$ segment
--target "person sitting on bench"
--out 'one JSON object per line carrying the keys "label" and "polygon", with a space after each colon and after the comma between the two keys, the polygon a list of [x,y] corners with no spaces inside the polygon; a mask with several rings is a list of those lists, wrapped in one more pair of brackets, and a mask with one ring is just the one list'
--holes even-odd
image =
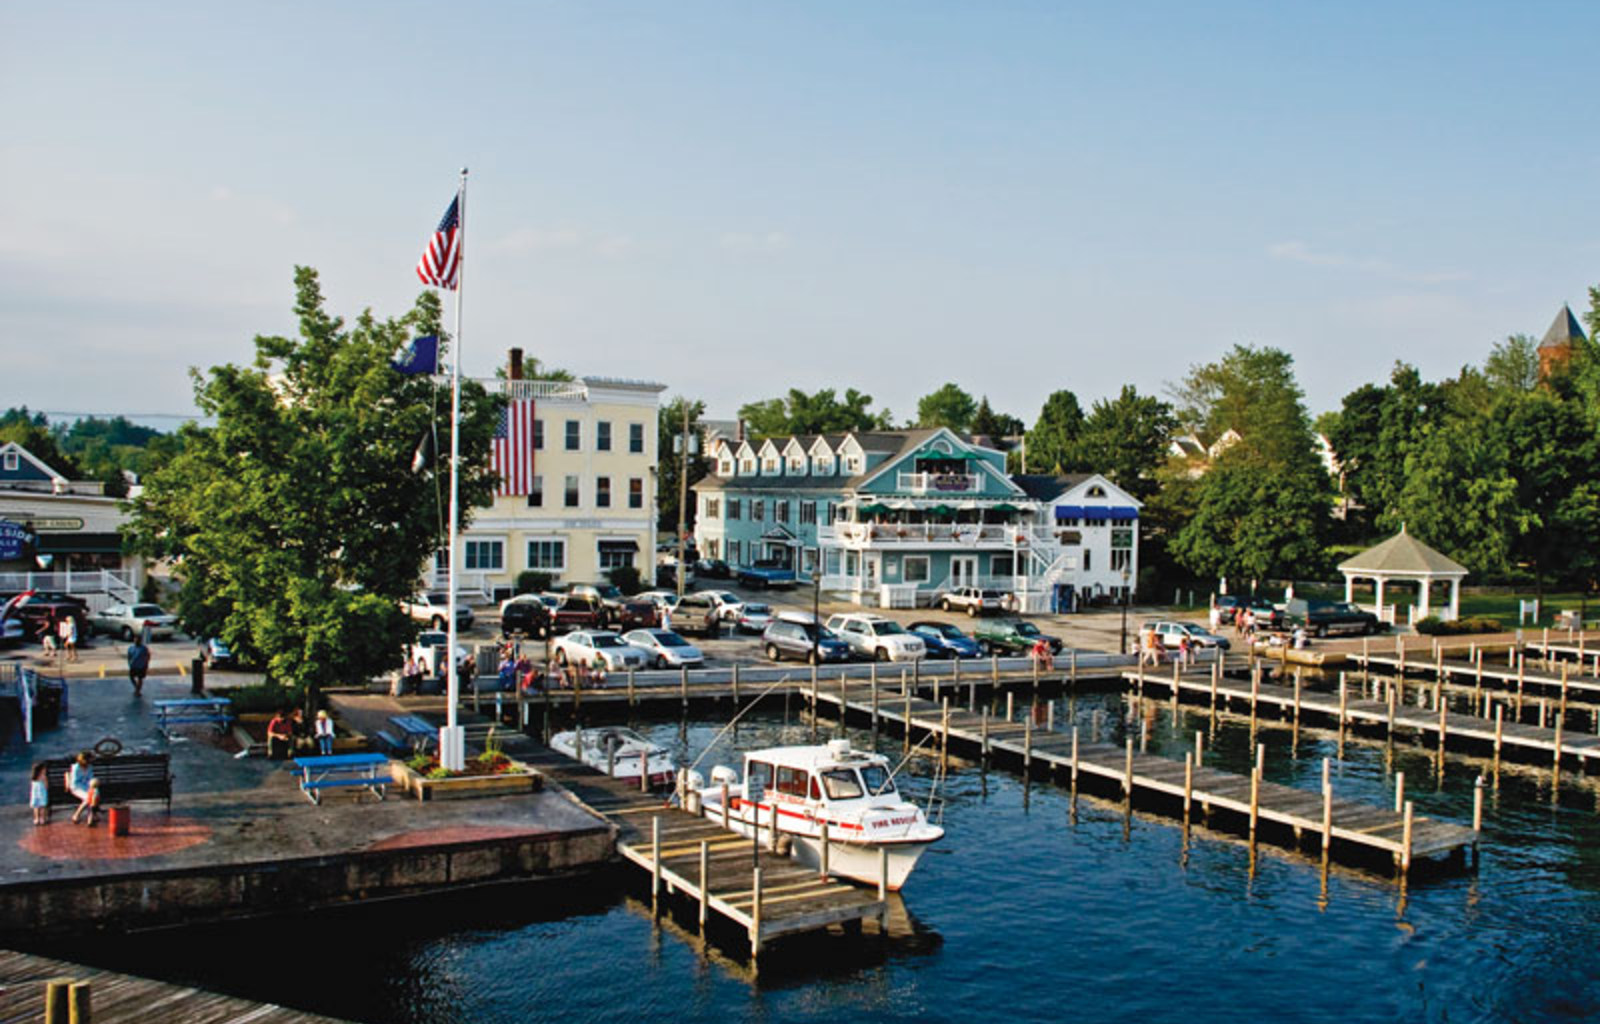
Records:
{"label": "person sitting on bench", "polygon": [[99,791],[99,781],[94,777],[90,754],[86,751],[79,754],[69,770],[67,778],[67,790],[81,800],[79,806],[74,812],[71,819],[73,823],[78,823],[84,811],[88,811],[87,824],[92,827],[96,824],[96,815],[100,796]]}

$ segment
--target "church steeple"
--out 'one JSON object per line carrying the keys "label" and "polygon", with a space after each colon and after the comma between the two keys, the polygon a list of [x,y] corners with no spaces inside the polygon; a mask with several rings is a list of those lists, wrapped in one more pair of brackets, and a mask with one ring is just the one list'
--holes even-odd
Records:
{"label": "church steeple", "polygon": [[1558,368],[1570,360],[1578,342],[1586,340],[1585,335],[1568,305],[1564,304],[1562,309],[1556,316],[1538,347],[1540,380],[1546,380]]}

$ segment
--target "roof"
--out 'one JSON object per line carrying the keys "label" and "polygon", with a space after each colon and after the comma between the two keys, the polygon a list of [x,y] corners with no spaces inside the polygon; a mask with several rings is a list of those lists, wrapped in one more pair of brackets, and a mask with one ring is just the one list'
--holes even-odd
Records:
{"label": "roof", "polygon": [[1572,347],[1575,342],[1586,340],[1585,334],[1568,306],[1564,305],[1562,309],[1557,315],[1541,341],[1538,349],[1563,349]]}
{"label": "roof", "polygon": [[1076,474],[1040,474],[1012,475],[1011,480],[1019,486],[1032,499],[1043,502],[1048,502],[1087,480],[1095,474],[1085,473]]}
{"label": "roof", "polygon": [[1468,569],[1412,536],[1403,527],[1400,533],[1339,564],[1339,571],[1346,573],[1372,573],[1406,575],[1464,576]]}
{"label": "roof", "polygon": [[849,475],[814,476],[810,475],[776,476],[748,476],[728,477],[709,475],[690,485],[696,491],[718,491],[734,487],[740,491],[762,491],[781,492],[804,491],[848,491],[857,477]]}

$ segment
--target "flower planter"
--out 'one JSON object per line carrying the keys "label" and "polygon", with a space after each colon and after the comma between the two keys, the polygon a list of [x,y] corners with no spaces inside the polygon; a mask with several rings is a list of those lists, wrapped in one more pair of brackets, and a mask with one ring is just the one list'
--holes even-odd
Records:
{"label": "flower planter", "polygon": [[501,796],[536,792],[542,790],[543,780],[539,773],[527,765],[514,761],[510,771],[489,775],[467,775],[436,779],[419,774],[403,761],[391,761],[391,776],[394,784],[403,788],[405,792],[423,801]]}

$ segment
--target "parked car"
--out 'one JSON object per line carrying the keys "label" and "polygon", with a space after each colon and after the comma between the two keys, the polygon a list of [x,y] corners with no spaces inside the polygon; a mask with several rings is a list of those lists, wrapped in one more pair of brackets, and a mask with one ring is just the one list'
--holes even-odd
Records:
{"label": "parked car", "polygon": [[518,635],[541,638],[549,634],[553,616],[552,607],[539,600],[513,600],[502,605],[501,622],[501,636],[507,638]]}
{"label": "parked car", "polygon": [[717,604],[719,616],[726,622],[736,622],[743,605],[743,599],[738,595],[730,591],[713,591],[700,592]]}
{"label": "parked car", "polygon": [[19,645],[24,641],[26,634],[24,622],[20,616],[8,616],[4,621],[0,621],[0,645],[9,647]]}
{"label": "parked car", "polygon": [[579,630],[567,634],[554,642],[554,658],[562,665],[570,664],[604,668],[609,671],[624,671],[629,668],[642,669],[647,665],[645,653],[637,647],[631,645],[614,632],[602,630]]}
{"label": "parked car", "polygon": [[568,596],[552,611],[550,628],[554,632],[563,632],[578,629],[599,629],[605,626],[608,618],[604,605],[594,598],[579,596]]}
{"label": "parked car", "polygon": [[[89,623],[91,632],[121,637],[125,640],[131,640],[142,632],[143,627],[148,623],[152,639],[170,639],[177,629],[177,617],[168,613],[158,605],[145,603],[128,605],[122,604],[112,605],[91,617]],[[25,614],[35,607],[35,602],[31,601],[21,607]],[[58,608],[73,609],[73,605],[65,605]],[[83,625],[80,621],[80,635]]]}
{"label": "parked car", "polygon": [[663,629],[636,629],[622,635],[623,640],[644,652],[649,663],[659,669],[685,667],[696,668],[704,665],[704,654],[675,631]]}
{"label": "parked car", "polygon": [[976,628],[974,635],[984,656],[995,653],[1015,655],[1030,653],[1035,644],[1042,640],[1046,641],[1053,655],[1060,652],[1063,647],[1061,639],[1042,633],[1033,623],[1022,620],[1001,620]]}
{"label": "parked car", "polygon": [[945,612],[962,611],[973,617],[988,612],[1000,612],[1005,604],[1005,595],[1001,590],[973,587],[960,587],[946,593],[940,600],[940,606]]}
{"label": "parked car", "polygon": [[1383,625],[1376,616],[1347,603],[1318,601],[1296,598],[1288,602],[1285,617],[1287,625],[1291,628],[1299,626],[1316,636],[1322,637],[1335,633],[1347,633],[1369,635],[1380,631]]}
{"label": "parked car", "polygon": [[706,592],[693,592],[685,595],[673,608],[671,615],[672,629],[684,634],[694,634],[714,638],[720,635],[722,621],[722,605]]}
{"label": "parked car", "polygon": [[636,595],[639,599],[651,601],[659,607],[669,609],[675,609],[679,599],[675,589],[656,589]]}
{"label": "parked car", "polygon": [[926,655],[927,649],[922,639],[910,633],[896,621],[875,615],[848,613],[835,615],[828,619],[827,627],[847,643],[856,654],[879,661],[918,661]]}
{"label": "parked car", "polygon": [[236,657],[226,643],[220,639],[215,637],[205,638],[201,643],[204,658],[208,666],[215,667],[237,667],[238,663]]}
{"label": "parked car", "polygon": [[[423,592],[404,605],[405,610],[414,621],[424,623],[435,630],[443,630],[449,621],[449,594],[444,592]],[[458,632],[471,630],[475,615],[458,593],[456,603],[456,619]]]}
{"label": "parked car", "polygon": [[700,559],[694,566],[695,572],[700,576],[710,579],[733,579],[733,571],[726,561],[720,559],[710,558],[708,559]]}
{"label": "parked car", "polygon": [[929,658],[960,658],[977,657],[981,653],[977,641],[963,633],[959,628],[949,623],[928,620],[910,623],[909,630],[920,637],[926,646]]}
{"label": "parked car", "polygon": [[[426,630],[420,633],[416,643],[409,648],[408,654],[411,659],[421,658],[426,666],[426,675],[436,677],[440,677],[446,674],[449,664],[443,660],[448,646],[448,634],[443,631]],[[459,645],[455,648],[457,664],[466,657],[467,651]]]}
{"label": "parked car", "polygon": [[1284,628],[1285,622],[1284,613],[1265,597],[1242,595],[1224,595],[1216,598],[1216,606],[1219,610],[1219,624],[1232,624],[1236,622],[1239,611],[1245,608],[1249,609],[1258,628],[1275,630]]}
{"label": "parked car", "polygon": [[547,608],[552,609],[561,603],[561,595],[547,593],[521,593],[500,602],[500,610],[503,615],[509,607],[518,604],[528,603],[541,604]]}
{"label": "parked car", "polygon": [[[93,621],[85,610],[83,604],[77,601],[55,602],[34,598],[12,610],[12,621],[20,621],[24,640],[41,640],[46,623],[58,623],[64,616],[72,616],[77,620],[80,642],[87,643],[94,633]],[[172,636],[170,627],[165,635]]]}
{"label": "parked car", "polygon": [[770,606],[765,604],[748,602],[742,604],[738,615],[734,622],[735,628],[740,632],[756,634],[763,633],[772,620],[773,612]]}
{"label": "parked car", "polygon": [[585,597],[597,602],[603,606],[608,619],[614,621],[626,599],[619,587],[609,583],[575,583],[566,590],[566,597]]}
{"label": "parked car", "polygon": [[642,629],[660,625],[660,609],[656,603],[645,599],[633,598],[625,600],[615,614],[613,620],[619,630]]}
{"label": "parked car", "polygon": [[776,662],[788,657],[814,664],[850,661],[852,654],[851,646],[808,616],[803,618],[781,615],[769,623],[761,638],[767,658]]}
{"label": "parked car", "polygon": [[1154,630],[1161,645],[1165,648],[1177,648],[1183,636],[1187,635],[1191,643],[1197,647],[1227,650],[1231,647],[1230,640],[1212,633],[1197,624],[1175,621],[1146,622],[1142,627],[1143,630]]}
{"label": "parked car", "polygon": [[741,567],[735,573],[740,584],[762,589],[773,587],[789,587],[796,583],[797,577],[795,572],[788,562],[776,560],[758,560],[750,565]]}

